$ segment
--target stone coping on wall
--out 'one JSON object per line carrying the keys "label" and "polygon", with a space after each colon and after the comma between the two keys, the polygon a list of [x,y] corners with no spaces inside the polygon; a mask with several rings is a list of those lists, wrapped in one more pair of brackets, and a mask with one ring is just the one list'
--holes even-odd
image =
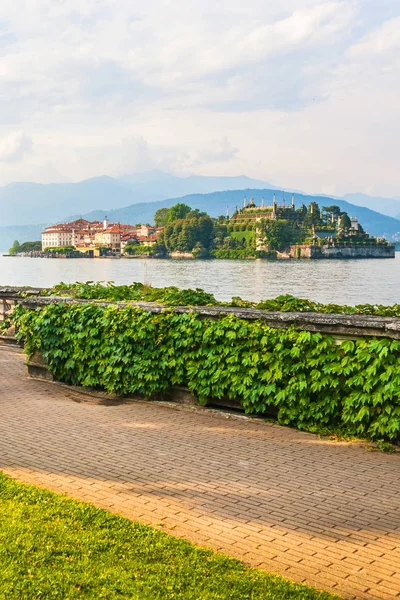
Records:
{"label": "stone coping on wall", "polygon": [[[62,296],[41,296],[33,294],[19,296],[16,288],[7,288],[17,299],[17,303],[33,309],[53,304],[79,305],[94,304],[101,306],[114,306],[121,309],[131,306],[156,314],[171,310],[179,314],[197,313],[206,318],[218,318],[229,315],[234,315],[245,320],[260,320],[269,326],[275,328],[284,328],[295,327],[302,330],[324,333],[347,338],[369,337],[373,336],[400,339],[400,317],[385,317],[364,315],[330,314],[310,312],[273,312],[257,309],[249,308],[214,306],[183,306],[169,307],[153,302],[109,302],[94,300],[85,300]],[[3,292],[4,288],[0,288],[0,299],[5,296]]]}
{"label": "stone coping on wall", "polygon": [[170,310],[180,314],[195,312],[206,318],[218,318],[232,314],[240,318],[248,320],[261,320],[272,328],[287,328],[292,326],[302,330],[325,333],[339,337],[369,337],[373,336],[400,339],[400,317],[386,317],[366,315],[332,314],[309,312],[273,312],[257,309],[249,308],[214,306],[188,306],[168,307],[155,302],[110,302],[94,300],[78,299],[71,296],[42,296],[47,292],[47,288],[39,288],[4,286],[0,288],[0,301],[13,300],[17,303],[32,309],[57,303],[72,304],[95,304],[101,306],[115,306],[122,309],[128,306],[136,307],[155,314]]}
{"label": "stone coping on wall", "polygon": [[31,287],[27,286],[23,287],[7,286],[0,286],[0,299],[5,298],[17,298],[25,295],[34,296],[39,296],[43,293],[49,292],[49,288]]}

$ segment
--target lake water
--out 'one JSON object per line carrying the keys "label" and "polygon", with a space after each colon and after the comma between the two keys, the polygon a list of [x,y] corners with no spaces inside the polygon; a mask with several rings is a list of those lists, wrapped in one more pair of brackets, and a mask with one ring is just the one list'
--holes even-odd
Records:
{"label": "lake water", "polygon": [[289,294],[326,303],[331,302],[346,304],[371,303],[392,304],[400,301],[400,253],[394,259],[303,261],[287,261],[181,260],[127,259],[55,259],[11,258],[0,256],[0,285],[49,287],[62,281],[68,283],[79,281],[113,281],[117,284],[127,284],[137,281],[159,287],[174,285],[183,288],[199,287],[214,294],[218,300],[229,300],[233,295],[252,300],[275,297],[281,294]]}

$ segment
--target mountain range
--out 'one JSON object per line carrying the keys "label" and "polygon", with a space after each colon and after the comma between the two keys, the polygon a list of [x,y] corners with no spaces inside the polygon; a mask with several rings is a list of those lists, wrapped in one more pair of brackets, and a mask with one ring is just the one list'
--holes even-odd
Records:
{"label": "mountain range", "polygon": [[[291,198],[290,189],[285,194],[270,183],[243,176],[233,177],[210,177],[200,176],[180,177],[157,171],[153,171],[114,178],[106,176],[93,178],[75,183],[50,184],[16,183],[0,188],[0,249],[6,250],[16,238],[21,242],[40,238],[40,233],[46,225],[80,216],[90,220],[103,219],[106,214],[110,220],[131,223],[152,222],[156,209],[171,206],[179,201],[206,212],[213,216],[226,215],[227,206],[231,215],[236,206],[243,206],[243,196],[252,197],[259,204],[263,196],[266,204],[270,204],[275,192],[279,203],[285,198],[288,203]],[[360,194],[349,194],[343,199],[321,195],[317,196],[295,192],[297,206],[315,201],[322,206],[335,204],[353,216],[357,216],[364,227],[371,234],[396,239],[400,236],[400,221],[392,216],[397,215],[400,219],[400,199],[376,198]]]}
{"label": "mountain range", "polygon": [[31,183],[13,183],[0,188],[0,227],[56,222],[63,220],[70,214],[83,214],[96,209],[107,210],[116,209],[138,203],[150,202],[183,196],[193,193],[206,193],[225,190],[271,187],[271,184],[246,177],[210,177],[192,176],[183,178],[156,171],[114,178],[106,176],[97,177],[74,183],[43,184]]}
{"label": "mountain range", "polygon": [[343,199],[353,204],[366,207],[384,214],[390,216],[400,219],[400,198],[395,198],[375,197],[360,193],[352,193],[343,195]]}
{"label": "mountain range", "polygon": [[[248,199],[253,198],[256,204],[260,205],[263,197],[266,205],[272,205],[274,193],[278,203],[291,203],[291,193],[284,195],[281,191],[270,189],[246,189],[209,193],[211,194],[193,194],[161,201],[135,204],[124,208],[108,211],[107,216],[110,221],[135,224],[139,223],[152,222],[155,213],[159,208],[170,207],[178,202],[182,202],[192,207],[206,212],[215,217],[226,214],[227,208],[231,216],[237,206],[243,206],[244,194]],[[333,204],[338,205],[342,211],[346,211],[351,216],[357,216],[364,229],[373,235],[384,236],[390,239],[400,233],[400,220],[382,214],[364,207],[357,206],[346,201],[324,196],[314,196],[296,193],[295,198],[296,206],[299,207],[303,204],[308,205],[313,201],[317,202],[321,207]],[[96,210],[82,216],[89,220],[103,220],[106,212]]]}

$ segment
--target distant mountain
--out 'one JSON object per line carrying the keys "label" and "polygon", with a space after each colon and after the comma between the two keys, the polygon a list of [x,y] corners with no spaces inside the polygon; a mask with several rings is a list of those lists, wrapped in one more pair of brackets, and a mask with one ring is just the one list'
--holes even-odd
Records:
{"label": "distant mountain", "polygon": [[53,223],[64,219],[67,214],[81,215],[101,207],[116,209],[137,203],[150,202],[195,193],[205,193],[222,190],[268,187],[268,183],[244,177],[210,177],[192,176],[183,178],[157,171],[154,171],[116,178],[101,176],[74,183],[48,184],[24,183],[13,183],[0,188],[0,227],[28,225],[38,223]]}
{"label": "distant mountain", "polygon": [[45,226],[44,224],[40,225],[15,226],[9,227],[0,227],[0,253],[6,253],[16,239],[21,243],[28,241],[39,241],[41,238],[41,233]]}
{"label": "distant mountain", "polygon": [[261,188],[273,187],[271,183],[250,178],[246,176],[227,177],[197,176],[178,177],[161,171],[151,171],[147,172],[119,177],[120,181],[130,184],[137,192],[138,198],[143,191],[154,200],[162,200],[194,194],[202,194],[230,190],[242,190],[250,188],[258,189]]}
{"label": "distant mountain", "polygon": [[[278,203],[283,202],[284,198],[281,191],[270,189],[246,189],[217,192],[206,194],[193,194],[181,197],[156,202],[140,203],[116,210],[99,210],[88,213],[83,217],[90,220],[103,219],[106,212],[110,220],[134,224],[144,222],[152,222],[157,209],[172,206],[178,202],[182,202],[207,213],[215,217],[226,214],[227,207],[232,216],[236,206],[242,206],[245,194],[249,200],[252,196],[259,205],[263,196],[266,204],[272,204],[273,195],[276,194]],[[345,201],[324,196],[315,196],[303,194],[295,194],[296,206],[316,201],[320,206],[337,205],[351,216],[357,216],[364,229],[372,235],[384,236],[391,240],[395,235],[400,233],[400,220],[382,214],[364,207],[356,206]],[[291,201],[291,195],[287,194],[285,199],[286,203]]]}
{"label": "distant mountain", "polygon": [[343,196],[343,199],[358,206],[363,206],[375,211],[400,219],[400,199],[398,198],[373,197],[362,193],[351,193]]}
{"label": "distant mountain", "polygon": [[63,219],[67,213],[83,213],[94,209],[100,205],[104,205],[118,208],[134,202],[135,197],[129,185],[109,177],[98,177],[75,183],[49,184],[23,183],[16,183],[0,188],[0,226],[28,225],[34,223],[53,223]]}

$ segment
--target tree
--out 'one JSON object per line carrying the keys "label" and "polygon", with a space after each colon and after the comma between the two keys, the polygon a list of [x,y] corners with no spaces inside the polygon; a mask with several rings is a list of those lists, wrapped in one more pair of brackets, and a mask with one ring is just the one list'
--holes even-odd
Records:
{"label": "tree", "polygon": [[307,208],[305,204],[303,203],[300,208],[296,210],[296,215],[299,219],[301,221],[303,220],[307,213]]}
{"label": "tree", "polygon": [[329,205],[331,206],[326,206],[322,207],[322,211],[330,214],[334,214],[336,217],[341,215],[342,212],[339,206],[335,205]]}
{"label": "tree", "polygon": [[342,214],[342,212],[339,206],[335,205],[329,205],[331,206],[326,206],[322,207],[322,218],[325,224],[329,226],[333,224],[337,222],[337,218]]}
{"label": "tree", "polygon": [[319,207],[317,203],[315,202],[311,202],[308,208],[307,214],[305,215],[304,220],[303,222],[305,227],[310,228],[314,225],[314,226],[320,224],[321,219],[321,215]]}
{"label": "tree", "polygon": [[212,246],[214,248],[220,247],[224,244],[224,240],[229,236],[229,234],[225,219],[221,220],[218,220],[214,226]]}
{"label": "tree", "polygon": [[198,209],[192,209],[185,217],[185,218],[190,219],[203,217],[207,217],[209,215],[205,212],[203,212]]}
{"label": "tree", "polygon": [[168,222],[171,223],[180,219],[184,219],[191,211],[193,209],[187,205],[183,203],[177,203],[177,204],[173,206],[169,209],[168,216]]}
{"label": "tree", "polygon": [[18,241],[19,240],[15,240],[12,246],[9,250],[9,254],[13,256],[17,254],[20,248],[20,245]]}
{"label": "tree", "polygon": [[23,243],[19,246],[18,253],[25,253],[37,251],[41,251],[42,249],[42,243],[39,241],[28,241]]}
{"label": "tree", "polygon": [[208,251],[210,248],[213,238],[214,224],[212,219],[208,216],[194,218],[186,218],[177,220],[173,222],[169,222],[164,229],[164,242],[166,249],[170,252],[176,251],[183,252],[190,252],[196,247],[200,246]]}
{"label": "tree", "polygon": [[169,219],[169,215],[170,209],[166,208],[162,208],[157,210],[154,216],[154,222],[156,227],[163,227],[168,223]]}
{"label": "tree", "polygon": [[276,250],[280,251],[295,243],[295,233],[292,226],[288,221],[282,220],[272,220],[264,224],[265,230],[264,228],[263,235],[265,244],[272,250]]}
{"label": "tree", "polygon": [[340,219],[340,227],[343,229],[347,229],[351,228],[351,221],[347,213],[345,212],[343,212]]}

